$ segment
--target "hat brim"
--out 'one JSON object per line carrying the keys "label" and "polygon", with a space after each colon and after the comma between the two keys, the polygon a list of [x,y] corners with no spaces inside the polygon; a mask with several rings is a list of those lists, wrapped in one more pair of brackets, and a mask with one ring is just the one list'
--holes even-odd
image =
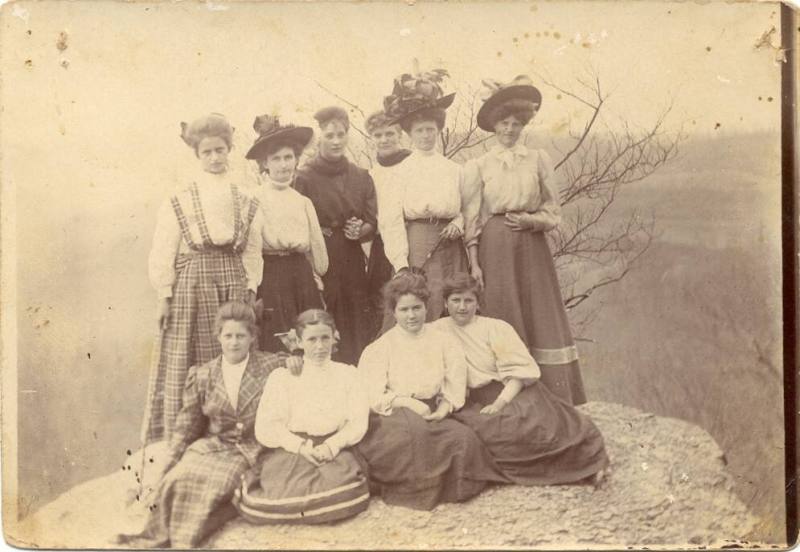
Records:
{"label": "hat brim", "polygon": [[537,104],[537,109],[541,107],[542,96],[540,92],[536,87],[529,85],[517,85],[504,88],[491,96],[481,107],[477,115],[477,125],[483,130],[490,132],[494,132],[494,125],[489,117],[496,107],[509,100],[514,99],[522,99]]}
{"label": "hat brim", "polygon": [[247,153],[245,157],[252,160],[263,159],[268,146],[278,140],[282,140],[293,142],[299,144],[303,149],[307,146],[313,135],[313,130],[309,127],[291,127],[281,129],[268,135],[259,137]]}
{"label": "hat brim", "polygon": [[391,120],[386,124],[391,125],[399,124],[404,121],[412,117],[416,114],[429,109],[445,109],[445,110],[451,106],[454,100],[456,93],[451,93],[439,99],[435,102],[431,104],[414,110],[392,120]]}

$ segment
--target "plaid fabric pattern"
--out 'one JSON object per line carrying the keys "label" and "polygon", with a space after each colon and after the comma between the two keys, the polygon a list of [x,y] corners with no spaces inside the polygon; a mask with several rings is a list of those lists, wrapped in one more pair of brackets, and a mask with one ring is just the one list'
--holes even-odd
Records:
{"label": "plaid fabric pattern", "polygon": [[255,351],[250,353],[250,359],[243,375],[238,398],[238,408],[234,410],[227,395],[221,369],[221,356],[201,366],[192,367],[187,376],[182,408],[177,419],[170,444],[171,465],[156,490],[146,528],[138,535],[122,535],[120,540],[138,547],[196,547],[202,540],[236,514],[231,502],[234,492],[241,482],[241,476],[255,466],[263,449],[254,436],[255,417],[263,388],[269,373],[276,368],[284,365],[284,357]]}
{"label": "plaid fabric pattern", "polygon": [[[170,198],[182,234],[182,238],[193,253],[176,258],[176,282],[173,289],[168,327],[156,336],[148,388],[148,397],[141,437],[143,444],[171,437],[175,419],[181,407],[181,398],[187,373],[190,366],[207,362],[220,354],[221,350],[214,331],[214,319],[221,304],[231,300],[244,300],[246,295],[246,276],[240,255],[245,246],[250,226],[259,204],[255,199],[242,199],[235,185],[231,187],[235,208],[235,229],[232,243],[222,246],[211,243],[196,184],[189,187],[192,208],[197,219],[202,241],[201,246],[193,240],[179,197]],[[241,212],[247,206],[246,220],[241,222]]]}

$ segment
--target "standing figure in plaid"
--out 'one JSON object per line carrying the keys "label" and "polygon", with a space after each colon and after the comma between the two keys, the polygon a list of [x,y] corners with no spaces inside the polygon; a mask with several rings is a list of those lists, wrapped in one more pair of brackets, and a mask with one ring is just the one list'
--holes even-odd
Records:
{"label": "standing figure in plaid", "polygon": [[254,425],[261,394],[270,372],[284,365],[284,357],[250,349],[258,335],[253,308],[243,302],[228,302],[220,308],[215,321],[215,339],[221,346],[222,354],[209,362],[193,366],[188,372],[183,393],[183,405],[171,434],[168,449],[168,460],[150,501],[148,518],[144,529],[137,533],[118,535],[118,542],[138,547],[196,547],[208,536],[237,514],[231,500],[243,474],[258,464],[264,449],[254,437]]}
{"label": "standing figure in plaid", "polygon": [[231,148],[233,128],[222,115],[212,114],[188,124],[182,123],[182,138],[194,151],[201,165],[191,183],[165,202],[159,212],[149,259],[149,276],[159,298],[157,314],[159,332],[155,347],[149,385],[148,400],[142,432],[143,444],[171,438],[177,415],[181,408],[181,397],[189,367],[205,363],[217,357],[221,350],[214,331],[215,313],[224,302],[238,299],[253,304],[262,273],[260,217],[253,223],[258,211],[258,201],[244,195],[228,172],[228,156]]}

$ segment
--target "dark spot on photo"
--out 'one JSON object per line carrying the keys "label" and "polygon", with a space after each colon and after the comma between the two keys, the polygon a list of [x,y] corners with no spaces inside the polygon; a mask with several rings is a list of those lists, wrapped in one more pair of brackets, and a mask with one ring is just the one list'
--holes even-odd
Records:
{"label": "dark spot on photo", "polygon": [[772,102],[773,101],[773,97],[769,96],[767,99],[768,102]]}
{"label": "dark spot on photo", "polygon": [[715,130],[720,128],[721,127],[721,123],[717,122],[715,125],[714,130],[715,128]]}
{"label": "dark spot on photo", "polygon": [[707,52],[709,52],[713,49],[709,46],[707,46],[706,49]]}

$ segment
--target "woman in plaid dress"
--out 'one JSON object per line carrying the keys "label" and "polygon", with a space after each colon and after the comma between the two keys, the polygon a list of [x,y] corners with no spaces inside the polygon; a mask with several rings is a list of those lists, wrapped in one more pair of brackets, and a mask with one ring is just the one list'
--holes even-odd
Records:
{"label": "woman in plaid dress", "polygon": [[149,260],[150,279],[158,294],[159,304],[157,318],[160,331],[156,341],[149,385],[148,402],[142,432],[143,444],[170,438],[181,404],[181,396],[189,367],[210,361],[220,354],[220,346],[214,336],[214,317],[221,304],[233,300],[246,300],[252,304],[262,276],[261,232],[253,222],[258,210],[258,202],[243,195],[228,173],[228,161],[233,129],[223,115],[211,114],[182,127],[182,138],[194,151],[202,166],[191,183],[165,202],[159,212]]}

